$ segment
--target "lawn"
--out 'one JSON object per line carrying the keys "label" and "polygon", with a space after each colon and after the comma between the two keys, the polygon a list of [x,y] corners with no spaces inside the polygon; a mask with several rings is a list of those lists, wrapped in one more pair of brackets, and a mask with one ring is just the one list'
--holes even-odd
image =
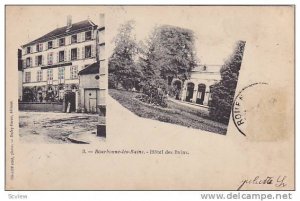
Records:
{"label": "lawn", "polygon": [[156,106],[150,105],[140,101],[135,98],[138,94],[138,93],[126,91],[121,90],[109,89],[110,96],[116,100],[122,105],[129,110],[139,116],[144,118],[148,118],[160,121],[194,128],[211,132],[225,135],[227,130],[227,125],[217,122],[213,121],[209,119],[208,112],[200,108],[198,109],[194,109],[168,100],[168,108],[163,108]]}

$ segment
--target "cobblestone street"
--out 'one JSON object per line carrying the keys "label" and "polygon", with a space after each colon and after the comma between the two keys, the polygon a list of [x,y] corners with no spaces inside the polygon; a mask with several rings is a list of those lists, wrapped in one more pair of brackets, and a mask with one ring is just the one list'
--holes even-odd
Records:
{"label": "cobblestone street", "polygon": [[[96,135],[96,127],[98,123],[98,115],[96,114],[68,113],[42,112],[39,112],[19,111],[19,128],[20,140],[21,142],[46,143],[72,143],[67,137],[72,134],[87,134]],[[101,123],[104,123],[105,121],[104,117],[102,117]]]}

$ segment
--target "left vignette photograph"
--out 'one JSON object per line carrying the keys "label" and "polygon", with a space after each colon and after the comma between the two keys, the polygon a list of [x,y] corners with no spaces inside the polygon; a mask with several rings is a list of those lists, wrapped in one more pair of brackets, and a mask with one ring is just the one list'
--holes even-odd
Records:
{"label": "left vignette photograph", "polygon": [[105,14],[100,12],[94,13],[85,12],[79,13],[70,11],[70,13],[60,12],[59,7],[51,7],[46,15],[41,15],[42,11],[39,9],[47,9],[46,7],[24,6],[6,6],[6,15],[12,16],[14,12],[18,12],[19,17],[25,23],[20,23],[19,29],[23,32],[22,37],[18,37],[16,42],[17,46],[15,51],[18,57],[18,99],[19,121],[19,138],[21,143],[74,144],[91,144],[106,140],[106,80],[105,41]]}

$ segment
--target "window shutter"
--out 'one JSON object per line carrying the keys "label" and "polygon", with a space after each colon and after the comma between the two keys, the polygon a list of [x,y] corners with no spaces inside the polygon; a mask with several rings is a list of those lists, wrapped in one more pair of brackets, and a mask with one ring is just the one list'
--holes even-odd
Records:
{"label": "window shutter", "polygon": [[71,49],[69,49],[68,54],[68,61],[71,61]]}
{"label": "window shutter", "polygon": [[47,42],[45,42],[44,45],[44,49],[47,50],[48,49],[47,44]]}
{"label": "window shutter", "polygon": [[85,47],[82,47],[82,59],[86,58],[85,57]]}
{"label": "window shutter", "polygon": [[77,42],[81,42],[81,34],[79,32],[77,35]]}
{"label": "window shutter", "polygon": [[41,46],[41,51],[43,51],[43,48],[44,44],[42,42],[40,46]]}
{"label": "window shutter", "polygon": [[23,60],[23,68],[26,68],[26,60]]}
{"label": "window shutter", "polygon": [[35,56],[35,66],[39,65],[38,64],[38,56]]}
{"label": "window shutter", "polygon": [[91,39],[94,39],[94,30],[92,30],[91,33]]}
{"label": "window shutter", "polygon": [[46,64],[44,62],[44,55],[42,55],[42,65]]}
{"label": "window shutter", "polygon": [[67,54],[68,54],[67,50],[64,50],[64,61],[67,61]]}
{"label": "window shutter", "polygon": [[56,60],[57,58],[56,63],[59,63],[59,52],[57,52],[57,55]]}
{"label": "window shutter", "polygon": [[91,45],[91,56],[94,57],[95,55],[95,45]]}
{"label": "window shutter", "polygon": [[80,48],[77,48],[77,59],[81,58],[80,57]]}
{"label": "window shutter", "polygon": [[80,33],[82,34],[82,41],[85,41],[85,32]]}

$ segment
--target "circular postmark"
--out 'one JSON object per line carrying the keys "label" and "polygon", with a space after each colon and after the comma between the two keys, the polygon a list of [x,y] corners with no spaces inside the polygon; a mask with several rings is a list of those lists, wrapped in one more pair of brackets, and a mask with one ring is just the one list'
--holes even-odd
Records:
{"label": "circular postmark", "polygon": [[[255,113],[254,108],[259,107],[259,103],[255,103],[253,102],[257,102],[257,96],[259,96],[258,92],[262,90],[258,89],[262,86],[267,85],[267,83],[263,82],[258,82],[249,85],[245,87],[240,91],[239,92],[234,99],[232,107],[232,115],[233,121],[235,125],[238,130],[242,135],[246,136],[248,126],[247,123],[247,116],[249,116],[249,112],[253,113],[251,114]],[[254,126],[256,125],[251,125]]]}

